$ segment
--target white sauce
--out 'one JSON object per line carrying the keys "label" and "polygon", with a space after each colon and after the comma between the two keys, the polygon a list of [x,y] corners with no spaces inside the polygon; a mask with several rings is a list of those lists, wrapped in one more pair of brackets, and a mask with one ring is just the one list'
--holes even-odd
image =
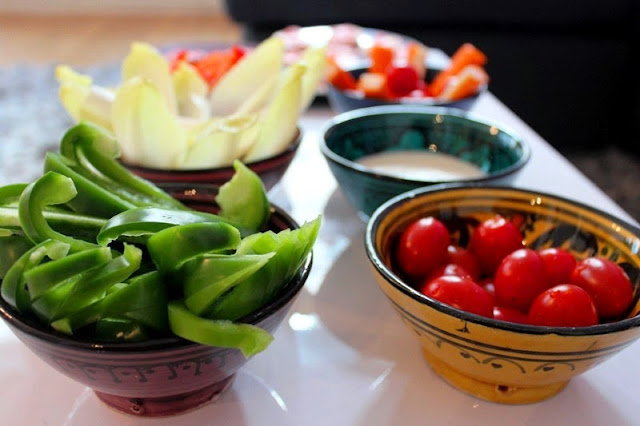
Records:
{"label": "white sauce", "polygon": [[485,176],[487,174],[474,164],[459,159],[449,154],[417,151],[391,151],[368,155],[357,160],[357,163],[373,170],[378,173],[400,178],[429,181],[448,181],[477,178]]}

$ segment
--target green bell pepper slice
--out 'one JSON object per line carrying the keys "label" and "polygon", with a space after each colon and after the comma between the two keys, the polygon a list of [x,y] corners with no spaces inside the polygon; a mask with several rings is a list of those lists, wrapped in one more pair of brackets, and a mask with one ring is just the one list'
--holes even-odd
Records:
{"label": "green bell pepper slice", "polygon": [[124,285],[117,283],[111,291],[107,291],[105,297],[89,305],[51,323],[52,327],[58,331],[68,334],[73,334],[75,330],[96,322],[103,318],[117,318],[131,320],[163,334],[169,333],[167,310],[168,299],[166,286],[157,271],[153,271],[130,278]]}
{"label": "green bell pepper slice", "polygon": [[215,199],[221,209],[219,215],[234,223],[241,224],[243,228],[251,230],[255,232],[268,222],[271,212],[271,207],[262,182],[258,175],[253,172],[241,162],[238,160],[234,160],[233,165],[235,172],[232,178],[220,187],[219,192]]}
{"label": "green bell pepper slice", "polygon": [[321,218],[319,217],[295,230],[284,230],[277,233],[271,231],[252,235],[243,239],[235,254],[264,254],[274,252],[275,254],[263,267],[233,288],[230,292],[211,307],[203,316],[211,318],[236,320],[248,314],[272,300],[284,286],[288,284],[310,253],[320,228]]}
{"label": "green bell pepper slice", "polygon": [[24,273],[24,277],[31,301],[34,301],[53,288],[99,265],[106,263],[112,259],[112,254],[110,249],[105,247],[97,247],[92,249],[81,251],[34,267]]}
{"label": "green bell pepper slice", "polygon": [[106,296],[106,291],[114,285],[124,281],[130,277],[140,267],[142,256],[142,250],[132,245],[126,244],[123,253],[109,261],[89,270],[80,276],[78,280],[75,282],[63,301],[54,310],[51,320],[55,320],[66,316],[93,303]]}
{"label": "green bell pepper slice", "polygon": [[185,304],[191,312],[197,315],[201,315],[215,303],[218,299],[235,286],[253,274],[261,268],[273,257],[274,253],[259,255],[205,255],[188,262],[180,269],[180,273],[184,278],[183,287]]}
{"label": "green bell pepper slice", "polygon": [[69,249],[69,245],[60,241],[50,240],[46,240],[36,245],[27,251],[16,261],[12,265],[4,276],[0,290],[0,294],[5,301],[22,313],[30,312],[31,308],[31,302],[25,282],[24,274],[37,265],[39,265],[47,256],[51,259],[58,259],[67,255]]}
{"label": "green bell pepper slice", "polygon": [[147,242],[147,249],[151,258],[158,269],[162,273],[174,271],[187,261],[205,253],[216,253],[225,252],[236,249],[241,240],[238,229],[228,224],[220,222],[204,222],[179,225],[163,229],[152,235]]}
{"label": "green bell pepper slice", "polygon": [[54,172],[47,172],[34,182],[28,185],[22,193],[19,200],[18,211],[21,227],[27,237],[35,243],[39,243],[48,239],[61,241],[69,245],[70,251],[75,252],[96,247],[96,244],[68,236],[55,231],[49,226],[43,212],[46,206],[51,205],[63,204],[75,197],[77,193],[73,182],[70,178]]}
{"label": "green bell pepper slice", "polygon": [[118,318],[102,318],[95,322],[95,327],[93,331],[93,337],[97,340],[103,342],[133,342],[144,341],[150,337],[147,328],[138,322],[126,319]]}
{"label": "green bell pepper slice", "polygon": [[105,245],[124,236],[149,236],[165,229],[178,225],[219,222],[224,221],[223,219],[215,215],[209,213],[196,211],[183,211],[173,210],[151,207],[140,207],[123,212],[115,216],[108,220],[97,235],[97,242],[101,245]]}
{"label": "green bell pepper slice", "polygon": [[249,324],[236,323],[226,320],[213,320],[201,318],[189,311],[182,301],[171,301],[168,306],[168,318],[171,331],[175,334],[191,341],[207,345],[239,349],[244,356],[248,358],[266,349],[273,340],[273,336],[262,328]]}
{"label": "green bell pepper slice", "polygon": [[60,144],[60,154],[70,161],[74,170],[107,191],[136,206],[153,206],[185,210],[186,206],[150,182],[135,175],[116,160],[120,155],[120,148],[115,138],[108,131],[90,123],[82,122],[67,131]]}
{"label": "green bell pepper slice", "polygon": [[58,153],[48,152],[46,155],[44,168],[46,172],[54,172],[65,176],[72,180],[79,196],[70,199],[66,201],[66,205],[71,209],[76,212],[104,218],[108,218],[123,211],[137,207],[135,204],[101,187],[72,168],[68,159]]}
{"label": "green bell pepper slice", "polygon": [[34,246],[34,245],[29,239],[22,235],[13,235],[0,236],[0,280],[2,280],[10,268],[23,254]]}

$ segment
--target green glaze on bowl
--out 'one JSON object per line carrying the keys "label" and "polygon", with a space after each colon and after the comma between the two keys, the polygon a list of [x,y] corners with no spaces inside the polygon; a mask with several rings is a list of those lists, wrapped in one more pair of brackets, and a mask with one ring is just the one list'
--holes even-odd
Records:
{"label": "green glaze on bowl", "polygon": [[[473,182],[497,184],[508,184],[530,158],[530,147],[519,137],[510,131],[488,122],[480,120],[461,110],[434,107],[391,105],[359,109],[338,115],[324,125],[321,150],[342,190],[355,208],[364,216],[368,216],[385,201],[398,194],[424,186],[448,182]],[[395,150],[413,150],[448,154],[475,165],[485,172],[484,177],[457,179],[453,181],[438,181],[402,178],[381,174],[355,162],[360,158],[371,154]]]}

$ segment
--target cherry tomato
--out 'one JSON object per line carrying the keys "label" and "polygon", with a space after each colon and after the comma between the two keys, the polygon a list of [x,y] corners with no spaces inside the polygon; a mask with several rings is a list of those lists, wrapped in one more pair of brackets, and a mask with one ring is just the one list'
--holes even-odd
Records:
{"label": "cherry tomato", "polygon": [[531,324],[546,326],[575,327],[586,326],[598,324],[598,313],[591,297],[585,290],[578,286],[571,284],[560,284],[544,291],[534,300],[528,314],[528,319]]}
{"label": "cherry tomato", "polygon": [[574,256],[569,252],[561,248],[548,248],[537,251],[542,260],[548,281],[551,286],[561,284],[570,283],[570,279],[577,262]]}
{"label": "cherry tomato", "polygon": [[435,268],[428,276],[426,281],[430,281],[441,276],[449,276],[453,275],[454,276],[465,277],[470,279],[474,278],[464,268],[459,265],[451,263],[447,263],[442,265]]}
{"label": "cherry tomato", "polygon": [[618,316],[624,313],[628,308],[632,302],[633,294],[632,286],[630,280],[624,270],[614,262],[607,259],[596,257],[591,257],[578,262],[571,276],[570,282],[581,287],[589,293],[593,300],[600,316],[605,318]]}
{"label": "cherry tomato", "polygon": [[495,292],[497,305],[509,307],[525,312],[528,310],[531,303],[541,292],[549,288],[548,281],[544,269],[544,265],[542,260],[535,250],[525,248],[521,248],[511,253],[505,257],[496,271],[495,280]]}
{"label": "cherry tomato", "polygon": [[495,288],[494,279],[492,278],[486,278],[478,282],[478,283],[491,297],[495,305]]}
{"label": "cherry tomato", "polygon": [[476,256],[471,251],[459,246],[452,244],[448,246],[448,255],[447,262],[461,266],[465,270],[471,275],[472,279],[477,280],[480,276],[481,271],[480,268],[480,264]]}
{"label": "cherry tomato", "polygon": [[515,323],[519,323],[524,324],[528,323],[528,316],[522,312],[518,310],[512,308],[499,306],[494,306],[493,311],[493,318],[499,320]]}
{"label": "cherry tomato", "polygon": [[387,78],[387,84],[389,89],[394,96],[399,97],[407,96],[413,91],[419,88],[420,79],[416,70],[410,66],[404,66],[400,67],[391,67],[386,70]]}
{"label": "cherry tomato", "polygon": [[499,215],[486,220],[477,227],[472,234],[469,244],[469,249],[479,259],[483,273],[487,275],[493,275],[503,258],[510,253],[518,249],[523,247],[522,236],[518,229],[510,221]]}
{"label": "cherry tomato", "polygon": [[493,304],[490,295],[471,279],[455,276],[441,276],[431,281],[423,288],[422,293],[448,305],[469,312],[491,318],[493,315]]}
{"label": "cherry tomato", "polygon": [[445,262],[447,255],[447,248],[450,243],[450,238],[449,233],[445,225],[434,217],[428,217],[419,219],[408,226],[403,232],[400,237],[396,252],[396,260],[400,270],[411,277],[426,277],[433,269]]}

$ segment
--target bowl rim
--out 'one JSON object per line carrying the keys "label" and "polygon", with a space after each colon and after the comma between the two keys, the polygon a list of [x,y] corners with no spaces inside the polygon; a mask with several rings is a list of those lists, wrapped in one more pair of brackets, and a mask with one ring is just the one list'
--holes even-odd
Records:
{"label": "bowl rim", "polygon": [[[197,175],[205,173],[226,172],[234,172],[233,164],[223,166],[210,168],[178,169],[163,169],[128,163],[119,158],[119,162],[125,167],[133,171],[138,171],[170,174],[175,175],[182,175],[186,176]],[[300,145],[303,139],[303,129],[299,126],[297,126],[295,135],[292,142],[282,151],[277,154],[251,162],[244,163],[248,168],[260,167],[265,164],[282,159],[296,152]]]}
{"label": "bowl rim", "polygon": [[[176,336],[161,337],[137,342],[97,342],[93,340],[64,335],[53,331],[34,318],[24,316],[0,297],[0,317],[9,325],[34,338],[52,344],[77,350],[90,351],[98,351],[102,353],[135,353],[171,350],[182,348],[204,346],[205,345]],[[303,287],[310,273],[313,261],[313,253],[311,251],[296,274],[282,290],[276,299],[235,321],[239,323],[256,324],[264,320],[294,299]],[[271,214],[279,216],[293,228],[299,228],[299,224],[287,213],[281,207],[271,204]],[[213,349],[227,349],[225,348],[212,346]]]}
{"label": "bowl rim", "polygon": [[485,317],[458,309],[424,295],[403,282],[381,259],[379,250],[374,243],[376,233],[383,218],[392,210],[414,199],[434,193],[463,190],[495,190],[540,196],[586,209],[609,220],[613,221],[632,232],[640,238],[640,227],[613,215],[580,202],[569,199],[559,195],[527,188],[496,185],[490,186],[475,184],[439,184],[407,191],[390,199],[377,208],[371,216],[365,230],[364,243],[367,256],[372,265],[385,280],[397,290],[421,304],[426,305],[442,313],[470,322],[497,329],[534,335],[542,335],[553,334],[563,336],[585,336],[605,334],[622,331],[640,326],[640,314],[630,318],[626,318],[618,321],[582,327],[570,327],[540,326],[507,322]]}
{"label": "bowl rim", "polygon": [[[483,118],[475,114],[455,108],[436,106],[418,105],[392,104],[373,106],[351,110],[337,115],[325,122],[320,131],[320,149],[325,158],[360,175],[366,176],[386,181],[416,186],[462,182],[466,183],[483,182],[490,180],[499,179],[514,173],[524,167],[529,161],[531,157],[531,148],[529,143],[509,127]],[[347,159],[335,153],[327,144],[327,135],[336,128],[354,120],[358,120],[371,117],[391,115],[404,114],[435,116],[447,116],[461,118],[467,121],[489,127],[494,127],[511,138],[522,149],[522,156],[513,164],[500,171],[474,178],[463,178],[452,180],[433,181],[407,178],[377,172],[373,169]]]}

